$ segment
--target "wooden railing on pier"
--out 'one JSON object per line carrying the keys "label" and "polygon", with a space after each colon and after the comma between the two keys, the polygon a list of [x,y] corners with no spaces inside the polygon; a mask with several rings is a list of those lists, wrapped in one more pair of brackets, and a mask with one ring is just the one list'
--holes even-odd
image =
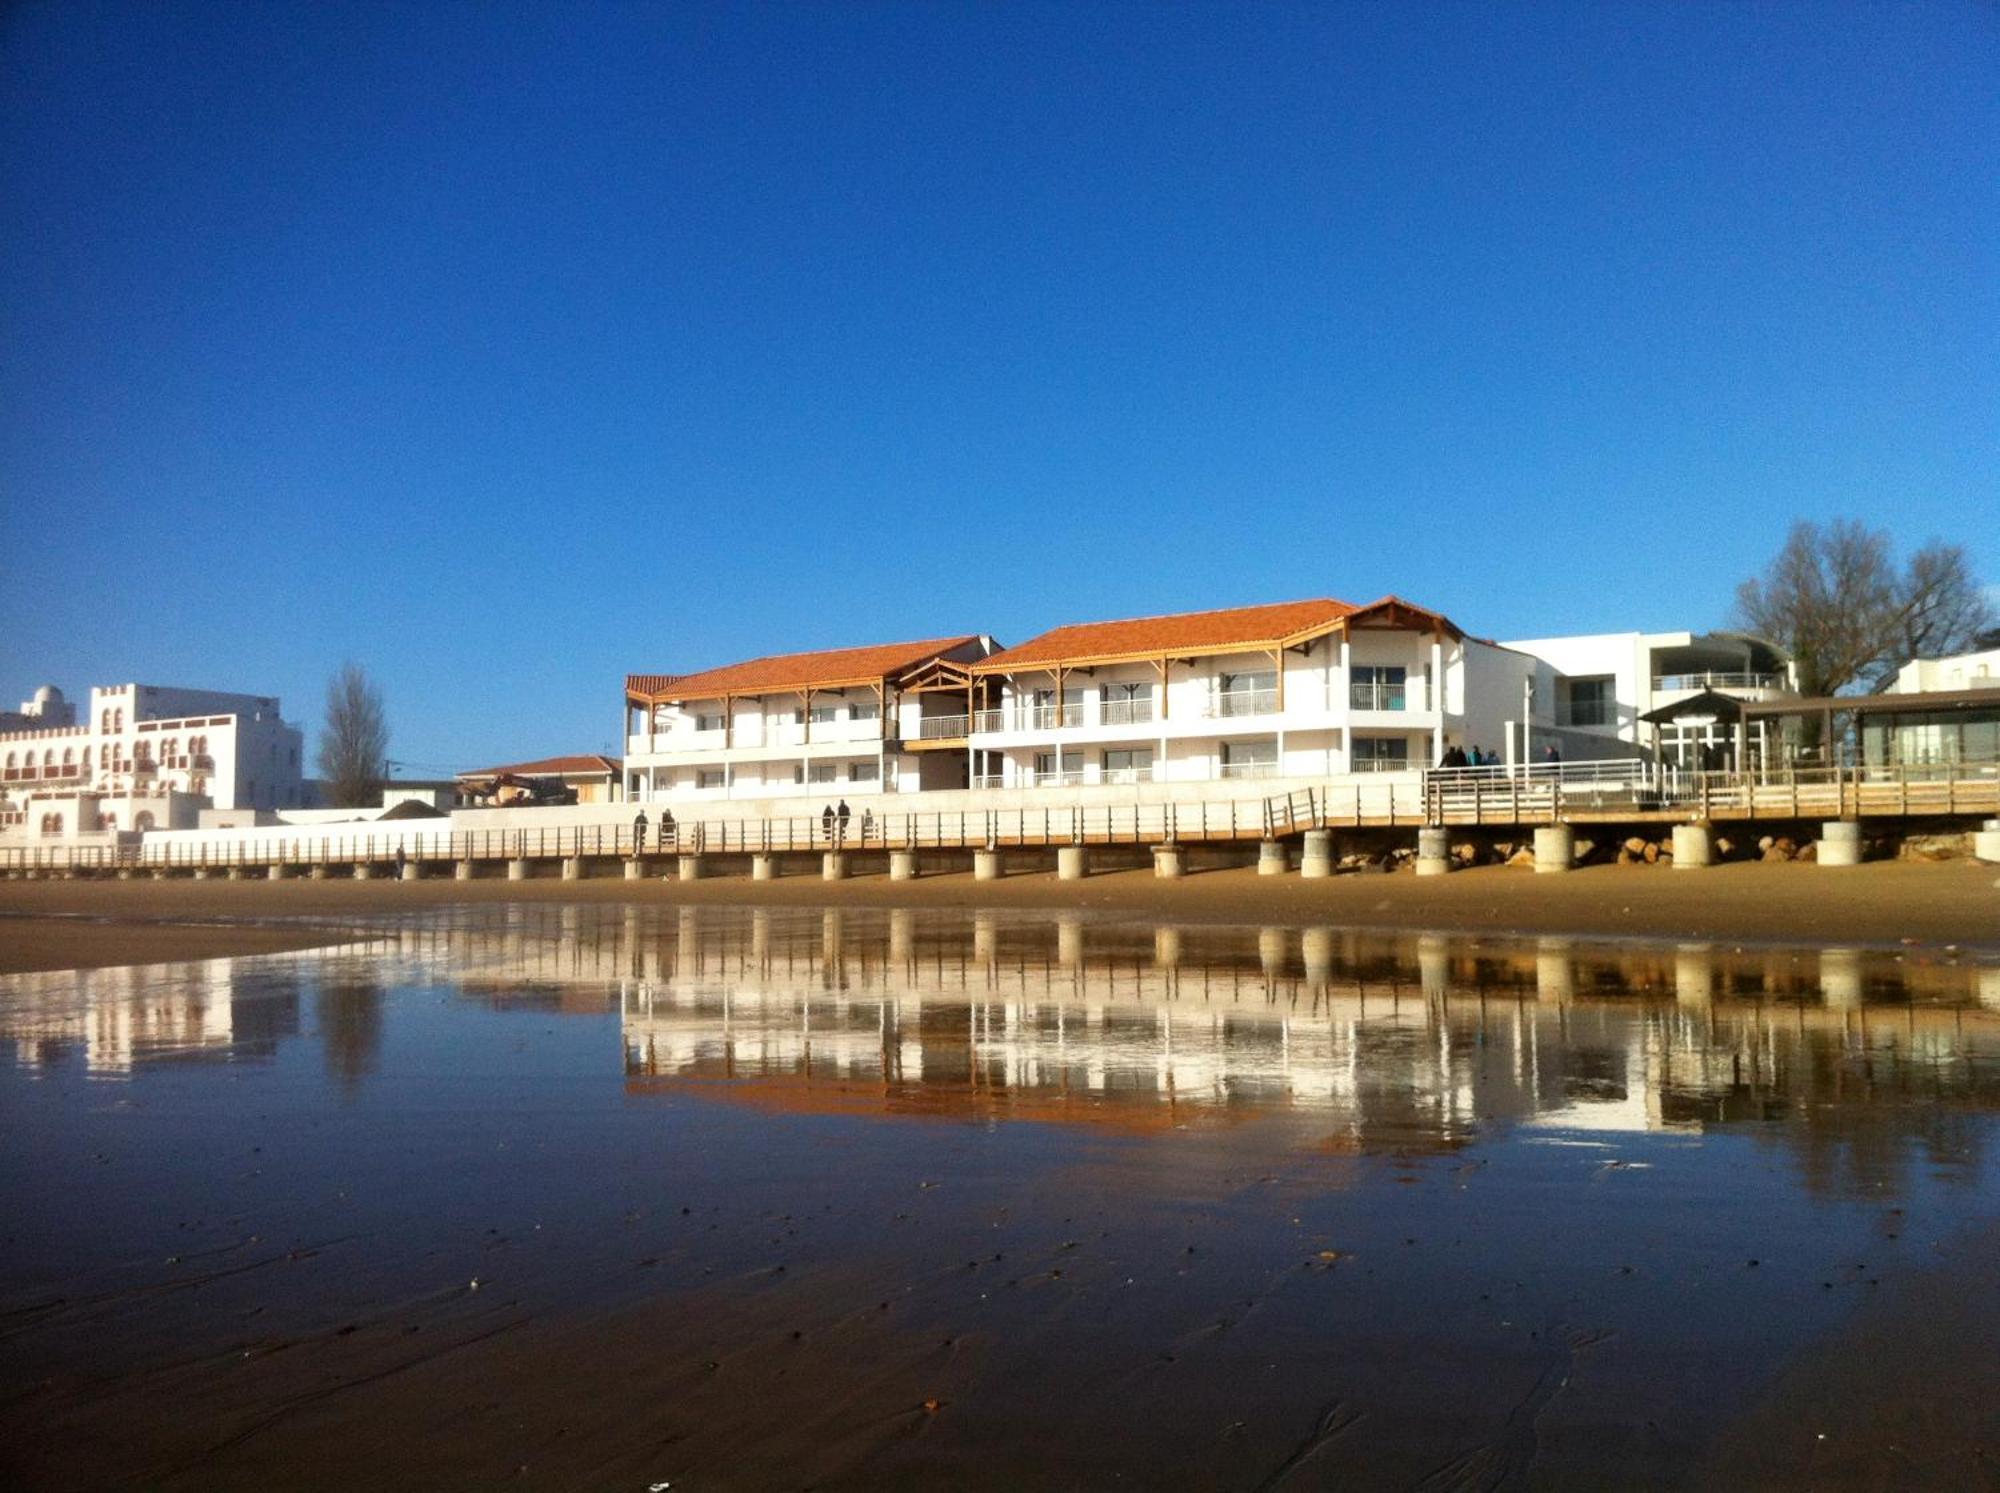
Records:
{"label": "wooden railing on pier", "polygon": [[655,827],[641,843],[630,824],[396,833],[373,827],[332,835],[249,829],[228,843],[142,839],[137,845],[0,847],[0,871],[212,871],[396,865],[614,859],[681,854],[798,854],[836,849],[862,852],[1242,843],[1291,837],[1313,829],[1613,823],[1699,819],[1716,821],[2000,817],[2000,766],[1837,768],[1675,774],[1632,762],[1438,770],[1420,774],[1370,775],[1265,797],[1154,804],[1087,804],[871,814],[829,823],[822,815],[682,818]]}

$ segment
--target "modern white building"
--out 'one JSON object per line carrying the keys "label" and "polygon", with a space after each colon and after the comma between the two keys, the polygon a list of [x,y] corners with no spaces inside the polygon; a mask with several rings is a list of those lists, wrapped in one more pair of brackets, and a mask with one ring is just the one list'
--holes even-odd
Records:
{"label": "modern white building", "polygon": [[[276,697],[135,684],[93,687],[83,718],[49,685],[0,731],[0,837],[33,842],[99,840],[125,832],[193,826],[202,808],[270,810],[296,807],[307,800],[301,772],[302,732],[283,720]],[[63,718],[64,724],[11,728],[13,720]]]}
{"label": "modern white building", "polygon": [[1534,659],[1471,637],[1445,616],[1390,596],[1364,606],[1319,599],[1059,627],[971,665],[969,673],[985,705],[973,713],[966,742],[978,786],[1007,788],[1243,779],[1317,778],[1355,772],[1402,771],[1436,765],[1453,745],[1505,758],[1528,709]]}
{"label": "modern white building", "polygon": [[1903,665],[1885,692],[1902,694],[1924,692],[1988,689],[2000,690],[2000,648],[1934,659],[1918,659]]}
{"label": "modern white building", "polygon": [[966,666],[992,652],[994,642],[980,634],[765,657],[685,675],[628,675],[626,682],[626,797],[636,801],[782,797],[836,792],[866,794],[966,786],[962,740],[957,760],[909,748],[924,738],[923,717],[943,693],[967,689]]}
{"label": "modern white building", "polygon": [[1740,755],[1764,761],[1770,745],[1763,726],[1753,721],[1738,752],[1739,705],[1782,699],[1797,694],[1791,660],[1783,650],[1759,638],[1735,632],[1624,632],[1509,641],[1505,646],[1539,660],[1535,683],[1540,729],[1553,732],[1567,756],[1645,755],[1664,764],[1689,769],[1735,765]]}

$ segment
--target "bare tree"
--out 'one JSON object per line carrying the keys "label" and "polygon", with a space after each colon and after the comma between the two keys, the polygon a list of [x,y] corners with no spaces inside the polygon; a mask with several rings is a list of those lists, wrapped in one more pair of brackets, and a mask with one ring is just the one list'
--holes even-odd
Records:
{"label": "bare tree", "polygon": [[336,807],[365,807],[377,802],[387,773],[388,725],[382,694],[361,666],[349,661],[328,681],[326,713],[317,748],[317,763]]}
{"label": "bare tree", "polygon": [[1994,618],[1962,547],[1931,541],[1899,572],[1893,560],[1887,535],[1853,520],[1837,520],[1822,526],[1806,520],[1796,523],[1765,575],[1742,582],[1737,591],[1738,624],[1786,648],[1794,658],[1800,691],[1809,696],[1833,695],[1860,686],[1879,688],[1913,657],[1965,650]]}

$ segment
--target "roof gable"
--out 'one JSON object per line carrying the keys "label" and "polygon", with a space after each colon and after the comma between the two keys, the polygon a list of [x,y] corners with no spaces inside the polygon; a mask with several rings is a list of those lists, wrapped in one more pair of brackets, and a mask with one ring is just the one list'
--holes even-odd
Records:
{"label": "roof gable", "polygon": [[[979,634],[762,657],[682,676],[627,676],[627,696],[651,701],[705,699],[817,688],[881,683],[956,650],[979,643]],[[634,680],[660,679],[666,682],[651,688],[634,688]]]}

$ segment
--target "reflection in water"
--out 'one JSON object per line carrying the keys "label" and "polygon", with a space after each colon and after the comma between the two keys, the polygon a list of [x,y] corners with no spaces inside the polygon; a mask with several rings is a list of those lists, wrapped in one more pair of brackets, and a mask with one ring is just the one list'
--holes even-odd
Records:
{"label": "reflection in water", "polygon": [[351,1091],[376,1070],[393,989],[422,979],[493,1007],[619,1017],[626,1079],[635,1091],[691,1082],[731,1099],[779,1109],[1076,1121],[1145,1131],[1271,1117],[1302,1127],[1314,1144],[1337,1149],[1454,1147],[1496,1124],[1536,1131],[1683,1130],[1744,1123],[1795,1146],[1815,1184],[1840,1188],[1912,1161],[1911,1142],[1938,1158],[1969,1158],[1980,1140],[1974,1117],[2000,1106],[2000,968],[1966,963],[1919,964],[1865,951],[1722,950],[1694,943],[1635,950],[1569,939],[1471,940],[1314,928],[1174,926],[978,913],[513,905],[459,908],[371,926],[368,946],[235,961],[15,977],[0,982],[0,1034],[29,1069],[79,1051],[93,1076],[128,1075],[145,1062],[198,1056],[261,1060],[297,1033],[300,978],[310,979],[327,1071]]}

